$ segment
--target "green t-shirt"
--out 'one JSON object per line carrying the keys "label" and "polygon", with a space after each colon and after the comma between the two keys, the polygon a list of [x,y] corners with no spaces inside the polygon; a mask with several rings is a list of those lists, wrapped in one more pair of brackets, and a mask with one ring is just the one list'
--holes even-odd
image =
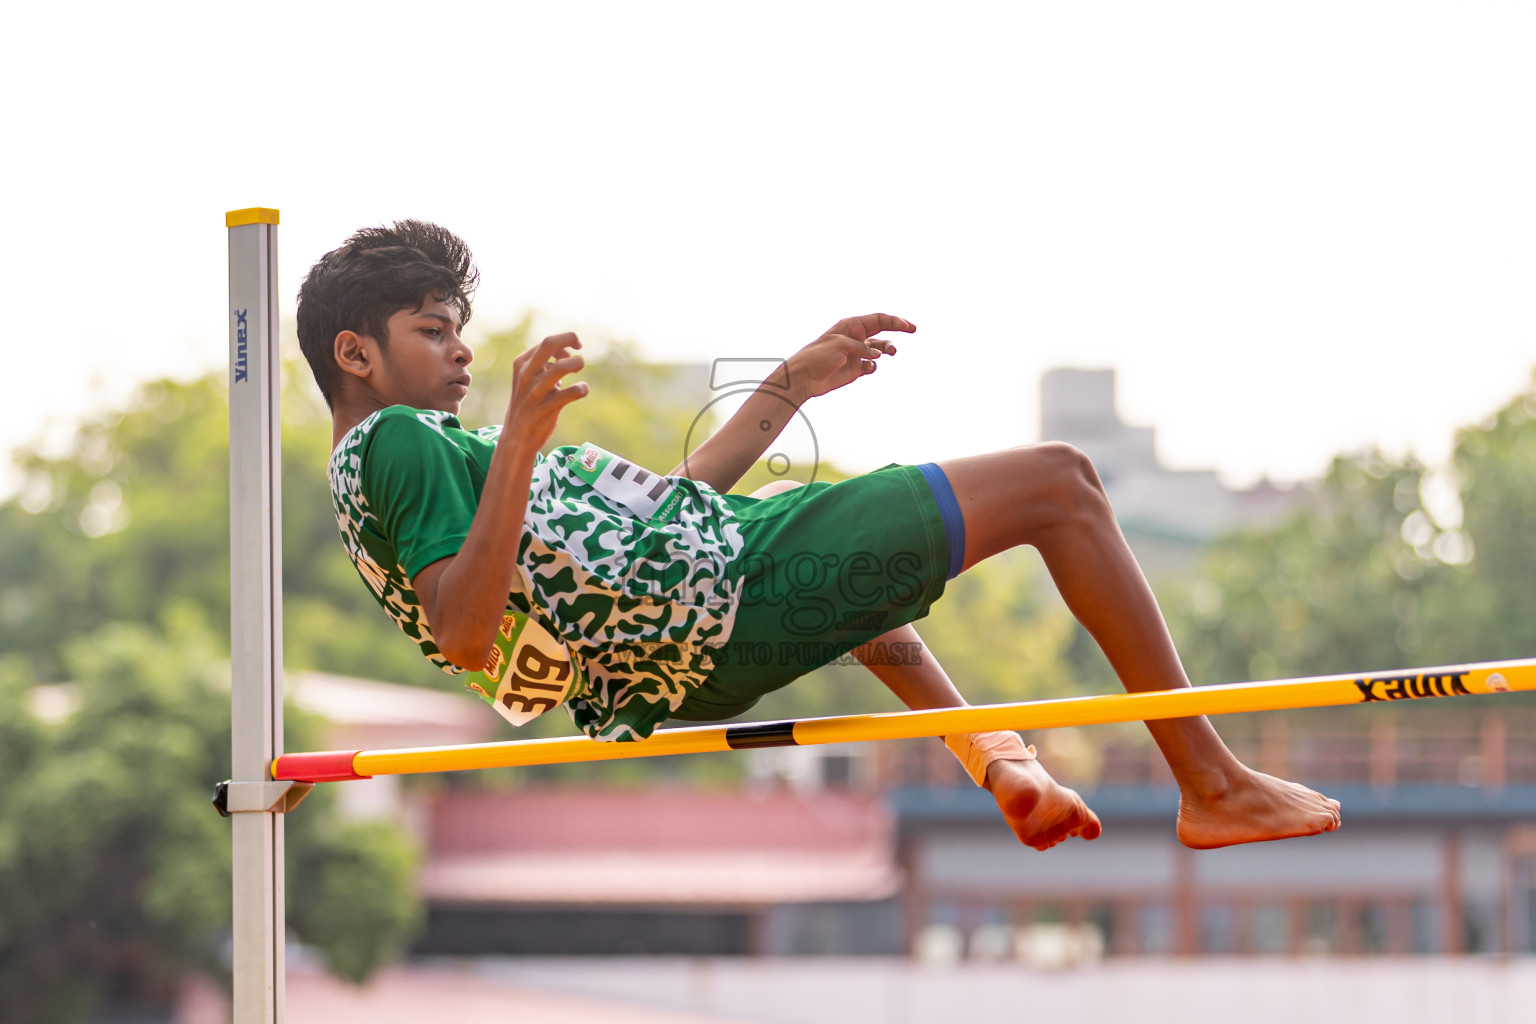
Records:
{"label": "green t-shirt", "polygon": [[[535,462],[509,609],[524,613],[561,640],[585,677],[585,685],[567,700],[566,707],[581,730],[596,739],[643,739],[709,675],[711,648],[728,640],[740,597],[728,568],[741,551],[742,537],[730,508],[712,488],[684,477],[660,477],[589,445],[557,448]],[[468,535],[501,427],[465,430],[452,414],[395,406],[374,414],[344,435],[330,458],[329,476],[336,519],[349,556],[381,606],[432,662],[450,673],[462,672],[439,653],[410,580],[428,564],[459,551]]]}

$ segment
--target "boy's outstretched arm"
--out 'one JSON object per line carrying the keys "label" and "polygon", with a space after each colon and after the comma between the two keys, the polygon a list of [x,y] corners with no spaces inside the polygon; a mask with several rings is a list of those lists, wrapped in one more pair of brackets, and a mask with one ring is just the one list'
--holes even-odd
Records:
{"label": "boy's outstretched arm", "polygon": [[882,331],[914,332],[916,327],[904,319],[886,314],[873,314],[840,320],[820,337],[787,359],[788,389],[761,385],[728,422],[672,470],[670,475],[681,475],[707,484],[723,494],[736,484],[782,431],[801,404],[875,371],[876,360],[882,355],[895,355],[896,349],[889,340],[873,336]]}
{"label": "boy's outstretched arm", "polygon": [[570,351],[581,346],[573,333],[550,336],[515,359],[511,397],[502,430],[470,529],[461,550],[422,569],[412,580],[434,640],[443,656],[463,669],[477,671],[485,666],[513,584],[535,457],[550,438],[562,409],[587,394],[585,382],[561,389],[560,378],[583,367],[582,357]]}

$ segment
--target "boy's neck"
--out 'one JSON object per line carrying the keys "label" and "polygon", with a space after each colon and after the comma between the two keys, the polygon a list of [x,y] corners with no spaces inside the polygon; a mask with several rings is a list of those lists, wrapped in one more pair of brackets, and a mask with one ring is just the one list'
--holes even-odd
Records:
{"label": "boy's neck", "polygon": [[359,394],[355,389],[347,388],[337,398],[332,410],[332,423],[333,427],[332,444],[333,452],[345,435],[368,417],[394,403],[384,402],[379,396],[372,394]]}
{"label": "boy's neck", "polygon": [[362,420],[343,417],[339,412],[333,412],[333,429],[331,449],[334,452],[344,436],[356,426]]}

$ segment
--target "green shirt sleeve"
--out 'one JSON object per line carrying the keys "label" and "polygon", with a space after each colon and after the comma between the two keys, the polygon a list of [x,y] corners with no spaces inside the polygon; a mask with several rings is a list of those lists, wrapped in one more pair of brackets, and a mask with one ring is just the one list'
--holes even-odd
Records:
{"label": "green shirt sleeve", "polygon": [[394,548],[399,565],[410,579],[434,561],[457,553],[468,536],[485,478],[469,454],[449,439],[434,419],[403,410],[387,412],[371,433],[361,466],[361,484],[380,531]]}

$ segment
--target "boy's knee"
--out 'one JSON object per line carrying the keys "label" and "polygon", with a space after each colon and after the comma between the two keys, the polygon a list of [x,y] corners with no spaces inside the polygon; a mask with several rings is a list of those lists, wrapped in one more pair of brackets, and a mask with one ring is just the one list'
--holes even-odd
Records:
{"label": "boy's knee", "polygon": [[1065,442],[1049,441],[1030,447],[1037,483],[1048,492],[1053,504],[1058,507],[1063,517],[1108,512],[1108,500],[1097,472],[1090,458],[1078,448]]}
{"label": "boy's knee", "polygon": [[755,498],[763,498],[802,486],[804,485],[799,481],[785,479],[771,482],[751,492],[749,496]]}

